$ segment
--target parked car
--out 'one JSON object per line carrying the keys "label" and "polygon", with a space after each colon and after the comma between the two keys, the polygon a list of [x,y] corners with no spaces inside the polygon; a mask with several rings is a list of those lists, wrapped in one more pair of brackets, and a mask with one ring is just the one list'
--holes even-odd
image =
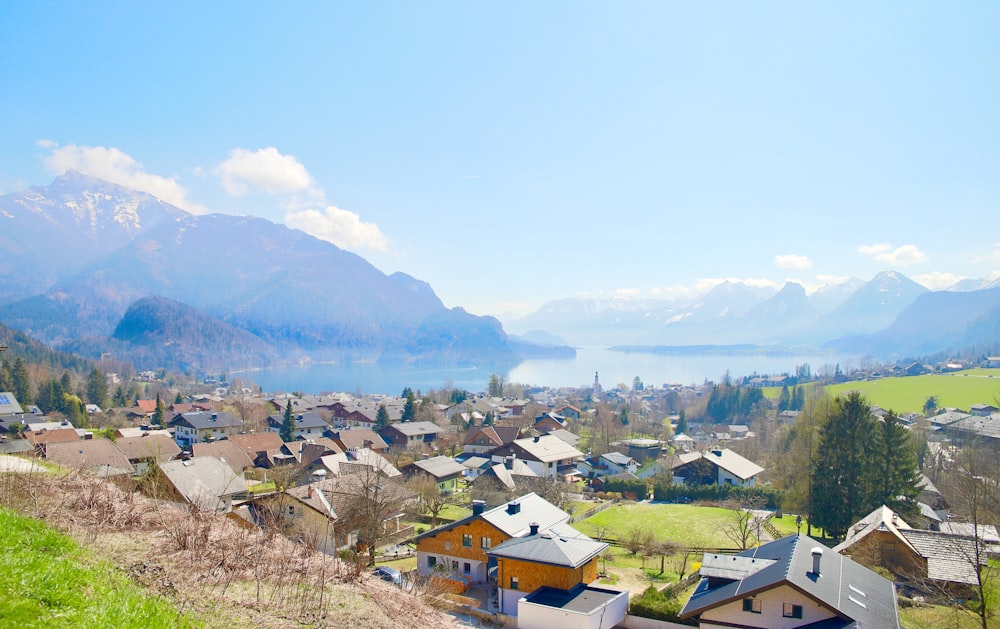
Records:
{"label": "parked car", "polygon": [[397,570],[387,566],[380,566],[373,569],[373,574],[386,581],[400,586],[402,582],[402,574]]}

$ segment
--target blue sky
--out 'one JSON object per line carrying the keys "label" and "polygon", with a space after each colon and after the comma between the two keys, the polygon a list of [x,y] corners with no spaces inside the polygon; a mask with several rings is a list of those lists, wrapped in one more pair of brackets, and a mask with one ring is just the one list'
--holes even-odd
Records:
{"label": "blue sky", "polygon": [[551,298],[604,295],[671,296],[686,294],[727,278],[776,284],[795,279],[812,288],[837,279],[895,269],[933,289],[1000,270],[1000,3],[539,2],[209,3],[10,2],[0,23],[0,193],[46,184],[68,167],[151,192],[188,210],[257,215],[307,231],[360,254],[385,272],[403,271],[430,283],[445,303],[481,314],[529,313]]}

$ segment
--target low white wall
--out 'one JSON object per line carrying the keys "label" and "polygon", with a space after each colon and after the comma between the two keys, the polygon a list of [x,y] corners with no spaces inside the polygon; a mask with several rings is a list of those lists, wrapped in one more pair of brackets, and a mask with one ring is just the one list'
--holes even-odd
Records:
{"label": "low white wall", "polygon": [[692,629],[691,625],[683,625],[667,621],[652,619],[630,615],[626,615],[624,620],[617,626],[623,629]]}

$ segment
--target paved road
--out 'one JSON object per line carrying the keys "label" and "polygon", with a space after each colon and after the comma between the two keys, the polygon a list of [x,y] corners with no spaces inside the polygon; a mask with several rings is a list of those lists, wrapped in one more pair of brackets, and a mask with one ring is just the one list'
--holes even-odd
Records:
{"label": "paved road", "polygon": [[22,473],[41,472],[45,472],[46,470],[33,461],[10,455],[0,455],[0,472],[18,472]]}

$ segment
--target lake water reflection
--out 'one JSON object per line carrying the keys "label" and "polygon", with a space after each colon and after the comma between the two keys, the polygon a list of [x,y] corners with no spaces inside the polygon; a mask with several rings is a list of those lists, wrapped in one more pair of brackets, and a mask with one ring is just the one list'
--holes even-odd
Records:
{"label": "lake water reflection", "polygon": [[[762,374],[793,373],[797,366],[808,363],[815,374],[839,364],[843,370],[858,366],[855,358],[820,353],[764,352],[688,352],[669,355],[619,352],[604,348],[578,348],[576,357],[571,359],[531,360],[523,362],[504,375],[508,382],[555,387],[591,386],[596,371],[604,389],[624,383],[630,386],[637,375],[648,387],[669,384],[700,384],[707,380],[718,381],[728,372],[734,379],[755,373]],[[267,392],[298,391],[313,393],[332,391],[399,394],[405,386],[417,390],[439,389],[447,385],[475,392],[484,390],[491,374],[497,370],[486,367],[428,367],[363,363],[317,364],[257,371],[246,375]]]}

